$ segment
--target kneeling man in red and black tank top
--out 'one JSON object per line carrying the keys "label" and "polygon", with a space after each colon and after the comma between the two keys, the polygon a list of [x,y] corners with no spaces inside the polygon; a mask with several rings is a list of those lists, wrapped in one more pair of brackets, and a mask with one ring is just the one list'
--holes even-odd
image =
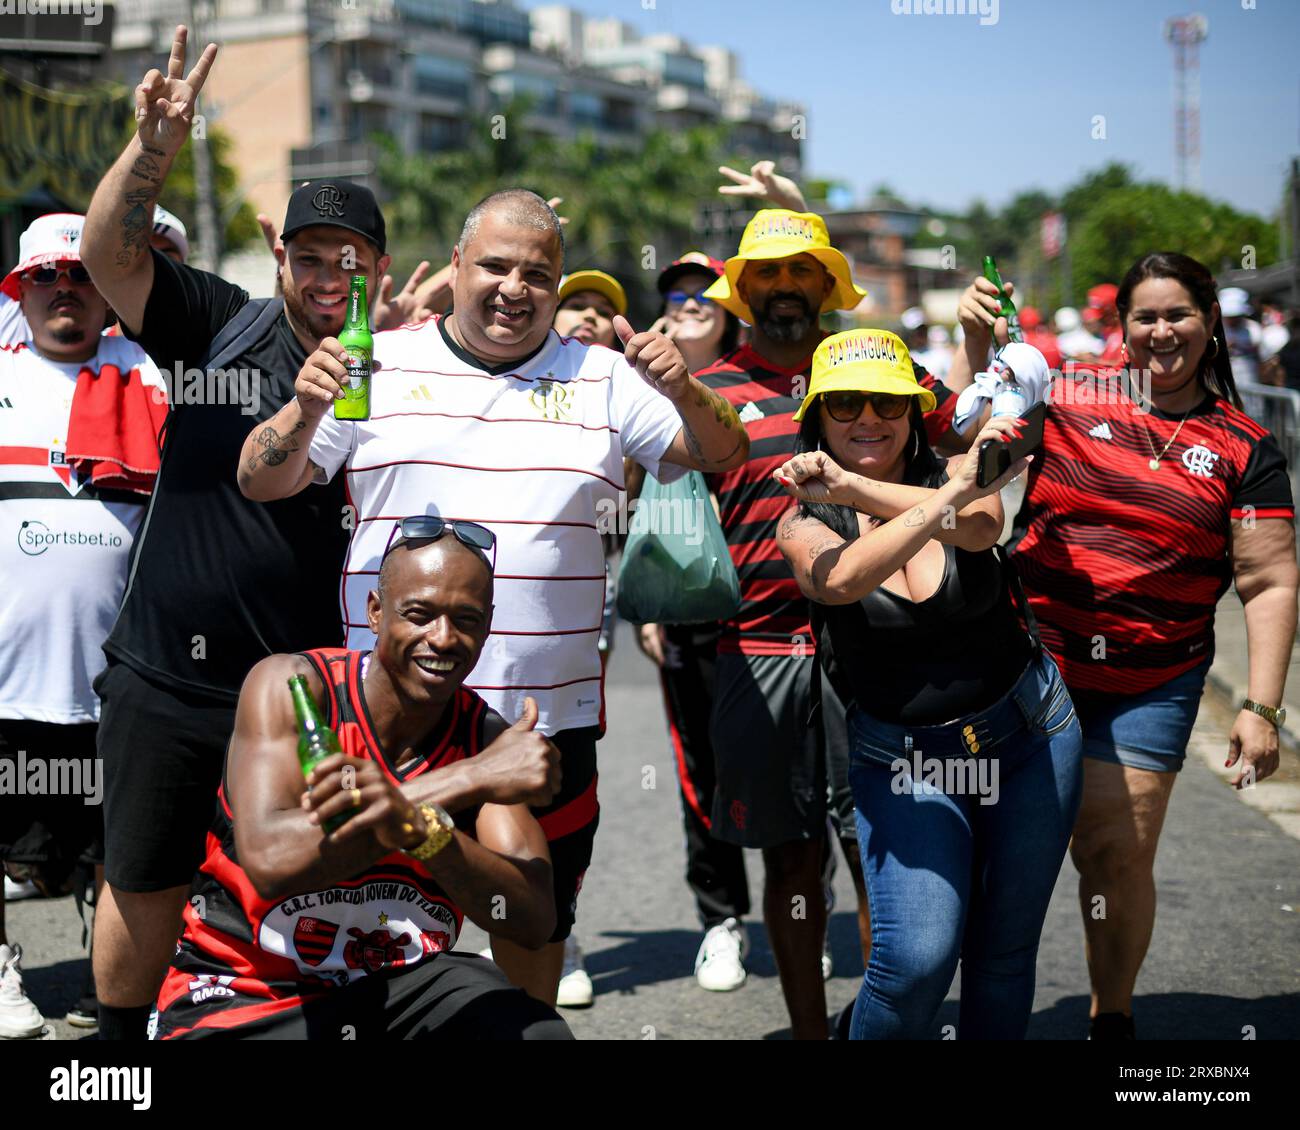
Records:
{"label": "kneeling man in red and black tank top", "polygon": [[[243,685],[207,851],[177,951],[159,997],[157,1039],[217,1035],[259,1038],[569,1038],[568,1028],[552,1009],[513,987],[494,964],[474,954],[452,953],[465,914],[491,933],[528,947],[542,947],[555,929],[551,869],[545,836],[527,806],[546,804],[560,787],[559,751],[535,729],[537,705],[528,698],[523,717],[511,727],[463,684],[490,633],[493,571],[481,547],[492,535],[471,523],[448,523],[433,536],[404,537],[386,553],[366,613],[378,643],[373,653],[330,649],[270,657],[256,664]],[[300,674],[344,751],[319,762],[305,783],[297,756],[298,730],[288,679]],[[351,818],[327,835],[321,824],[350,811]]]}

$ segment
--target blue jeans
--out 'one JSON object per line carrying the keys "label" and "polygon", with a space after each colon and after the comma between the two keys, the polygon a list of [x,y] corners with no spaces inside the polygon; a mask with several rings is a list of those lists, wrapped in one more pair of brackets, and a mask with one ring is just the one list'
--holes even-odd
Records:
{"label": "blue jeans", "polygon": [[1032,662],[1008,694],[988,709],[942,726],[912,728],[882,723],[853,706],[849,711],[850,782],[858,814],[859,842],[871,913],[872,953],[852,1017],[851,1039],[938,1039],[933,1023],[961,961],[962,983],[958,1036],[964,1039],[1023,1039],[1032,1008],[1037,950],[1043,922],[1082,796],[1081,732],[1070,697],[1052,660],[1045,652]]}

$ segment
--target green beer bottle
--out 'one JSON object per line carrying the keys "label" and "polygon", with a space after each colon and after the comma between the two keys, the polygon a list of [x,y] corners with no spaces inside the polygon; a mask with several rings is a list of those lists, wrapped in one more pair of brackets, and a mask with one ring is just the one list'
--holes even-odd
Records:
{"label": "green beer bottle", "polygon": [[[305,779],[319,762],[332,755],[342,752],[337,736],[325,723],[310,692],[306,678],[301,675],[294,675],[288,680],[299,730],[298,758]],[[355,814],[355,810],[350,809],[324,822],[323,827],[327,834],[333,832]]]}
{"label": "green beer bottle", "polygon": [[993,257],[985,255],[983,262],[983,273],[985,278],[996,286],[1001,300],[1000,316],[1005,317],[1008,325],[1009,340],[1013,342],[1023,342],[1024,340],[1019,321],[1017,309],[1011,299],[1005,292],[1004,285]]}
{"label": "green beer bottle", "polygon": [[335,419],[344,420],[364,420],[370,417],[369,401],[373,350],[373,338],[369,325],[365,275],[352,275],[351,280],[347,316],[343,330],[338,339],[345,351],[347,376],[343,382],[344,397],[335,401],[333,407]]}

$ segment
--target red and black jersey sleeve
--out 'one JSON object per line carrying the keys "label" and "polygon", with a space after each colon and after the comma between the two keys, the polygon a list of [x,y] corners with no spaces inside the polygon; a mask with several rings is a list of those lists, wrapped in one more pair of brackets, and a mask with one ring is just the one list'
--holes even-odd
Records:
{"label": "red and black jersey sleeve", "polygon": [[1256,519],[1279,518],[1294,520],[1295,514],[1293,497],[1286,459],[1271,433],[1266,433],[1254,443],[1240,483],[1232,499],[1231,518],[1235,520],[1251,517]]}
{"label": "red and black jersey sleeve", "polygon": [[951,428],[957,400],[957,396],[942,382],[938,380],[917,362],[913,361],[914,373],[919,384],[933,393],[936,399],[936,408],[925,414],[924,423],[927,437],[931,445],[936,445]]}

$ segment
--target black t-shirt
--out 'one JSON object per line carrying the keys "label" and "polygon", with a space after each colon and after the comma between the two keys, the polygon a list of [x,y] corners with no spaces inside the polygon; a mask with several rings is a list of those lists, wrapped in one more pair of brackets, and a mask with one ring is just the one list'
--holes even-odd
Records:
{"label": "black t-shirt", "polygon": [[[938,725],[994,704],[1010,690],[1032,657],[1032,643],[1018,617],[1009,593],[1007,573],[993,549],[973,552],[944,544],[945,566],[941,585],[931,597],[916,603],[880,587],[853,604],[832,606],[813,605],[820,663],[838,697],[885,723],[921,726]],[[948,477],[941,470],[925,481],[926,487],[940,487]]]}
{"label": "black t-shirt", "polygon": [[294,395],[293,384],[306,356],[282,312],[264,336],[223,368],[246,376],[230,383],[208,383],[197,369],[216,333],[250,300],[246,292],[216,276],[181,265],[153,251],[155,278],[139,334],[125,333],[144,347],[167,379],[174,402],[167,421],[163,458],[148,512],[134,546],[126,594],[105,650],[144,676],[174,687],[234,702],[248,670],[266,655],[341,645],[343,637],[339,607],[339,584],[349,535],[343,475],[329,485],[311,485],[296,496],[267,504],[244,499],[235,481],[241,445],[254,424],[269,419]]}

